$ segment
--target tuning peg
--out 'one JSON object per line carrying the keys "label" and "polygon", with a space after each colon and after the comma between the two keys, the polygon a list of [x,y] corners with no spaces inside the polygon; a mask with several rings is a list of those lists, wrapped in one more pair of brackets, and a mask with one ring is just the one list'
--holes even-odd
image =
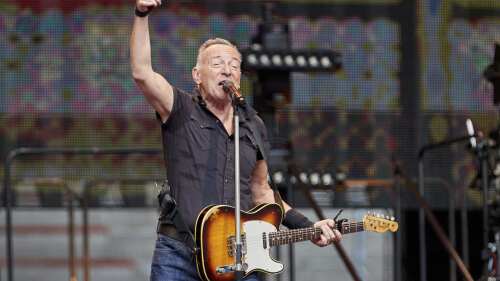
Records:
{"label": "tuning peg", "polygon": [[395,217],[391,217],[390,220],[393,221],[395,220]]}

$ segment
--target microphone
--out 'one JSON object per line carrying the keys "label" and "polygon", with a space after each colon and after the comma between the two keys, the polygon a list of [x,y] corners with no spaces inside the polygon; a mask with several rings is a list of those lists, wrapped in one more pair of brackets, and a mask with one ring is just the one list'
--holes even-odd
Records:
{"label": "microphone", "polygon": [[468,134],[470,137],[470,144],[472,149],[476,149],[477,145],[477,141],[475,137],[475,133],[473,125],[471,120],[470,119],[466,119],[466,126]]}
{"label": "microphone", "polygon": [[244,98],[239,91],[235,86],[234,83],[228,80],[224,80],[219,83],[220,86],[222,86],[223,90],[235,101],[237,105],[243,105],[245,104],[245,100]]}

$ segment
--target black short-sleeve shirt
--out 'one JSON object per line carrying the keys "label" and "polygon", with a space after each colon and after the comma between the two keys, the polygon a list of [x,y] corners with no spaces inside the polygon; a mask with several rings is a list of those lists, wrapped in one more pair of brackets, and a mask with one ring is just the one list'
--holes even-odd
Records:
{"label": "black short-sleeve shirt", "polygon": [[[166,122],[161,125],[164,154],[167,171],[167,177],[171,186],[172,194],[176,201],[179,211],[189,227],[193,229],[198,214],[206,205],[217,204],[234,205],[234,153],[235,147],[234,136],[228,134],[220,120],[206,108],[206,104],[196,90],[191,95],[174,87],[174,102],[172,110]],[[241,111],[240,124],[240,184],[241,206],[242,210],[247,210],[253,207],[250,188],[251,175],[257,161],[263,158],[248,122],[253,121],[264,146],[263,150],[267,152],[268,148],[266,129],[262,121],[251,107],[247,106]]]}

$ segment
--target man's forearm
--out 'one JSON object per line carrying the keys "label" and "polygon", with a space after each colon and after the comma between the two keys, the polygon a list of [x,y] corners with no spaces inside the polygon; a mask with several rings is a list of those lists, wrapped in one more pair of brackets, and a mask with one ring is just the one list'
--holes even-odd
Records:
{"label": "man's forearm", "polygon": [[[270,187],[268,184],[266,188],[258,189],[261,192],[255,192],[254,195],[254,203],[256,204],[271,203],[276,203],[280,205],[282,205],[278,202],[276,202],[277,198],[274,194],[274,190],[270,188]],[[292,208],[283,200],[282,199],[283,212],[285,213]]]}
{"label": "man's forearm", "polygon": [[130,43],[130,50],[131,64],[132,74],[135,79],[144,79],[144,76],[152,71],[151,54],[151,49],[149,31],[148,20],[148,16],[142,17],[135,16],[132,31]]}

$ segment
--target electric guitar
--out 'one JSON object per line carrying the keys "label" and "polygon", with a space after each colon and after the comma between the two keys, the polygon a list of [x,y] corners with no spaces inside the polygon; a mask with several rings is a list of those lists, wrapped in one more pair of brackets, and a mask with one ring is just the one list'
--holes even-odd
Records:
{"label": "electric guitar", "polygon": [[[283,231],[278,231],[282,216],[282,208],[276,204],[262,204],[247,212],[241,211],[241,220],[242,262],[245,277],[256,270],[268,273],[278,273],[284,269],[282,264],[272,259],[270,255],[270,247],[314,239],[321,235],[321,229],[313,227]],[[224,205],[217,205],[204,208],[200,213],[196,221],[195,234],[196,245],[199,249],[196,254],[197,271],[201,279],[205,281],[232,281],[235,277],[234,272],[230,270],[235,261],[236,250],[235,245],[235,213],[233,207]],[[398,223],[393,220],[373,215],[365,215],[362,221],[356,222],[337,221],[337,229],[343,234],[365,231],[369,231],[381,233],[388,231],[395,232],[398,228]]]}

